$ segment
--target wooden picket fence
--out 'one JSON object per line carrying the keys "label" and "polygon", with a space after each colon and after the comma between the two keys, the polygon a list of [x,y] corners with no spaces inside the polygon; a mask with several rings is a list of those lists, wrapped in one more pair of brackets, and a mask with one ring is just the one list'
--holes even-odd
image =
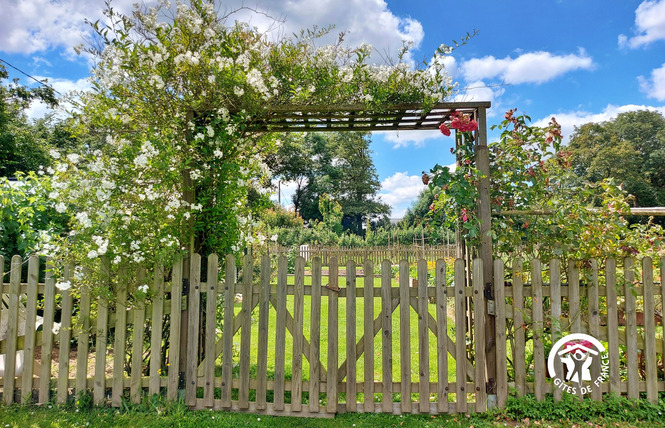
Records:
{"label": "wooden picket fence", "polygon": [[[650,402],[658,402],[658,391],[665,391],[665,354],[663,336],[663,312],[665,301],[665,284],[663,280],[665,257],[655,260],[645,256],[638,264],[634,258],[627,258],[619,263],[612,258],[605,259],[604,268],[599,268],[597,260],[591,260],[582,269],[575,261],[564,265],[558,260],[552,260],[547,267],[542,265],[539,260],[532,260],[528,269],[518,260],[509,271],[499,259],[494,263],[498,405],[505,405],[509,388],[515,388],[517,395],[533,393],[539,401],[547,394],[553,393],[555,400],[560,400],[564,392],[553,384],[547,373],[546,363],[550,345],[562,337],[572,333],[586,333],[605,343],[609,358],[609,379],[598,388],[590,388],[592,400],[602,400],[602,394],[609,392],[637,400],[643,391]],[[594,359],[591,368],[592,379],[597,379],[601,370],[599,359]],[[533,360],[527,364],[526,347],[532,348]],[[508,358],[512,361],[513,379],[508,378]]]}
{"label": "wooden picket fence", "polygon": [[[329,259],[336,258],[339,264],[344,266],[349,260],[361,264],[370,259],[374,264],[379,264],[385,260],[390,260],[396,263],[401,260],[405,260],[410,263],[415,263],[420,259],[425,259],[429,261],[446,258],[455,257],[456,251],[455,245],[429,245],[401,245],[358,247],[304,245],[297,247],[297,253],[308,261],[316,257],[321,257],[323,264],[327,265]],[[271,245],[268,252],[279,254],[288,252],[290,248],[279,245]]]}
{"label": "wooden picket fence", "polygon": [[[646,257],[637,265],[629,258],[618,268],[610,258],[602,270],[594,260],[582,271],[572,262],[564,270],[556,259],[546,269],[536,260],[506,268],[499,259],[494,264],[494,297],[487,300],[481,259],[468,266],[460,258],[448,267],[443,259],[436,260],[433,272],[424,259],[417,262],[416,287],[409,277],[409,264],[403,259],[395,268],[386,260],[376,268],[370,259],[361,267],[351,260],[343,267],[332,257],[326,267],[318,256],[308,264],[299,256],[291,275],[285,255],[219,259],[215,254],[204,260],[195,253],[189,261],[189,275],[184,275],[182,259],[166,272],[154,267],[148,302],[130,298],[136,291],[123,286],[111,301],[92,296],[89,290],[60,290],[37,256],[27,260],[27,278],[21,275],[24,260],[13,256],[9,272],[3,272],[4,259],[0,256],[0,321],[0,352],[4,358],[0,381],[3,402],[64,403],[81,392],[90,392],[95,402],[121,406],[123,399],[138,403],[145,394],[161,394],[174,401],[183,389],[186,403],[193,407],[269,414],[329,417],[345,412],[430,413],[481,412],[487,409],[485,358],[486,331],[472,326],[484,326],[485,304],[496,314],[497,394],[499,407],[505,405],[510,387],[519,394],[534,393],[539,400],[551,392],[559,399],[562,392],[553,386],[544,369],[549,343],[567,332],[586,332],[609,344],[610,380],[592,398],[610,391],[636,398],[642,390],[652,402],[665,387],[662,317],[655,308],[663,305],[664,286],[654,278],[653,261]],[[644,326],[639,325],[636,307],[643,307]],[[181,314],[187,314],[187,331],[181,331]],[[59,281],[71,280],[72,270],[67,268]],[[187,344],[183,355],[178,345],[184,333]],[[466,284],[467,269],[472,270],[472,284]],[[658,261],[662,279],[663,259]],[[177,369],[184,360],[184,373]]]}

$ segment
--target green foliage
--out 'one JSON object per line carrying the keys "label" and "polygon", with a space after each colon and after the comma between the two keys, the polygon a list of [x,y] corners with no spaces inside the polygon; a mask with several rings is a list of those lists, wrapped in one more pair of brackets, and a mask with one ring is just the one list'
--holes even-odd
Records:
{"label": "green foliage", "polygon": [[[609,178],[592,184],[581,183],[573,171],[569,152],[562,147],[560,128],[553,118],[547,128],[531,127],[527,116],[514,116],[512,109],[498,128],[503,131],[500,140],[490,145],[490,196],[493,211],[522,211],[521,215],[494,215],[492,234],[495,253],[517,256],[527,259],[537,257],[546,262],[553,257],[580,260],[613,256],[618,258],[636,254],[650,255],[657,254],[663,247],[663,228],[651,223],[633,228],[623,215],[629,208],[630,196]],[[480,176],[474,165],[475,149],[471,135],[466,135],[455,151],[461,160],[461,166],[451,173],[448,169],[437,165],[432,171],[430,186],[440,186],[443,191],[435,203],[436,210],[442,213],[444,226],[460,226],[466,239],[473,247],[479,244],[479,220],[476,216],[477,182]]]}
{"label": "green foliage", "polygon": [[49,178],[32,173],[26,175],[18,174],[18,181],[10,181],[5,178],[0,178],[0,254],[8,259],[17,254],[23,257],[38,250],[47,250],[47,244],[54,238],[66,231],[68,219],[66,215],[57,211],[55,201],[48,196],[54,194]]}
{"label": "green foliage", "polygon": [[589,123],[575,129],[569,144],[572,166],[577,174],[584,180],[595,182],[611,177],[630,194],[635,195],[635,204],[642,207],[665,206],[665,169],[663,165],[665,161],[665,118],[658,112],[645,110],[619,114],[615,119],[601,123]]}
{"label": "green foliage", "polygon": [[537,401],[533,395],[527,395],[521,398],[509,396],[504,413],[513,420],[543,420],[550,421],[565,420],[570,423],[577,423],[587,421],[592,421],[596,423],[615,421],[645,421],[649,422],[662,421],[665,413],[665,403],[662,399],[656,404],[652,404],[645,400],[634,401],[627,398],[609,394],[604,395],[603,401],[595,401],[588,399],[580,400],[572,394],[563,394],[561,402],[555,402],[552,396],[548,395],[543,401]]}
{"label": "green foliage", "polygon": [[307,222],[323,221],[320,198],[325,195],[340,204],[343,215],[341,222],[344,230],[359,235],[364,235],[363,224],[369,219],[373,224],[389,213],[389,207],[378,199],[380,185],[369,147],[371,134],[358,132],[356,133],[302,134],[291,134],[282,138],[275,154],[269,157],[268,163],[275,175],[287,180],[295,182],[297,187],[292,200],[296,210]]}

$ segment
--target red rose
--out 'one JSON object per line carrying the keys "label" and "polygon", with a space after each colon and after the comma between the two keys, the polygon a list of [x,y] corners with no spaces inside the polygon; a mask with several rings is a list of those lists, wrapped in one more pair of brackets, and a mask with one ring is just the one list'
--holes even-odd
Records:
{"label": "red rose", "polygon": [[446,136],[450,136],[451,134],[451,132],[449,128],[443,123],[442,123],[439,128],[442,134],[443,134]]}

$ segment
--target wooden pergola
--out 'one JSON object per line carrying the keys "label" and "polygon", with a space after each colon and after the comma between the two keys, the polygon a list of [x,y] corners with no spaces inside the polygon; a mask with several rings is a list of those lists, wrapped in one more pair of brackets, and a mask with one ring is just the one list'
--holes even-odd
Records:
{"label": "wooden pergola", "polygon": [[[491,230],[491,211],[489,191],[489,155],[487,143],[487,134],[486,111],[491,106],[491,102],[443,102],[424,108],[422,104],[398,104],[386,106],[373,110],[364,104],[340,105],[303,105],[275,106],[267,108],[262,115],[249,121],[246,131],[259,133],[322,132],[355,132],[439,130],[440,124],[451,121],[451,115],[455,112],[466,114],[478,122],[478,129],[475,133],[474,138],[476,153],[476,167],[483,176],[478,182],[479,198],[477,208],[480,221],[481,243],[477,251],[483,263],[483,276],[485,300],[485,324],[484,328],[486,389],[488,396],[488,407],[494,407],[496,403],[496,336],[494,311],[487,311],[490,307],[489,301],[493,299],[493,260]],[[188,332],[187,309],[182,312],[181,332]],[[186,355],[186,333],[181,338],[181,355]],[[464,257],[463,244],[458,241],[457,257]],[[180,370],[184,372],[183,357]]]}
{"label": "wooden pergola", "polygon": [[[420,104],[403,104],[386,106],[379,110],[373,111],[363,104],[320,106],[281,106],[269,108],[263,117],[258,118],[251,123],[248,130],[255,132],[363,132],[388,131],[439,130],[440,124],[451,121],[451,115],[455,112],[466,114],[477,121],[479,125],[474,137],[476,160],[476,166],[482,177],[478,182],[479,199],[477,205],[478,217],[480,221],[481,244],[477,251],[483,262],[483,286],[486,298],[484,335],[485,340],[486,384],[488,396],[488,407],[496,406],[496,338],[494,313],[490,308],[489,301],[493,300],[493,257],[491,231],[491,209],[489,191],[490,170],[487,137],[486,110],[491,107],[491,102],[450,102],[436,104],[426,109]],[[462,259],[465,255],[464,243],[460,242],[458,232],[457,243],[457,257]]]}

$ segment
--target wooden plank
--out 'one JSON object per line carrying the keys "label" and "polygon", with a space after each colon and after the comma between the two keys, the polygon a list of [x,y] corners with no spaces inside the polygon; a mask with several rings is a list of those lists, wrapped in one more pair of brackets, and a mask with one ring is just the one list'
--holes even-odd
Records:
{"label": "wooden plank", "polygon": [[418,332],[419,354],[419,399],[420,413],[425,413],[429,412],[430,403],[429,402],[429,376],[430,372],[429,363],[429,345],[428,316],[429,312],[427,291],[428,283],[427,260],[421,259],[417,262],[418,306]]}
{"label": "wooden plank", "polygon": [[[73,307],[72,296],[68,288],[61,291],[62,301],[61,323],[59,333],[59,353],[58,370],[57,393],[56,397],[58,404],[63,404],[67,403],[68,393],[69,361],[70,345]],[[71,279],[71,267],[65,266],[61,283],[70,283]]]}
{"label": "wooden plank", "polygon": [[373,326],[374,314],[374,283],[373,264],[370,260],[366,260],[364,266],[364,316],[363,320],[364,330],[364,404],[364,410],[374,409],[374,330]]}
{"label": "wooden plank", "polygon": [[474,319],[475,335],[474,333],[475,351],[475,393],[476,403],[475,407],[476,411],[481,412],[485,411],[487,407],[486,376],[486,363],[485,322],[485,313],[486,307],[484,294],[485,274],[484,266],[485,260],[478,258],[473,261],[473,295]]}
{"label": "wooden plank", "polygon": [[634,266],[634,261],[631,257],[624,260],[625,295],[626,339],[626,353],[627,369],[628,387],[627,392],[630,399],[639,399],[639,374],[637,364],[637,338],[636,315],[636,306],[635,297],[632,292],[633,284],[635,279]]}
{"label": "wooden plank", "polygon": [[200,285],[201,256],[196,253],[192,253],[190,261],[190,283],[188,299],[187,348],[188,358],[186,359],[185,376],[185,401],[187,405],[192,406],[196,403],[197,378],[197,371],[199,352],[199,334],[200,302],[201,298],[200,289]]}
{"label": "wooden plank", "polygon": [[406,260],[399,261],[399,281],[400,303],[400,359],[401,387],[400,391],[401,399],[401,411],[404,413],[410,413],[412,409],[411,398],[411,370],[410,361],[411,355],[410,332],[410,318],[409,285],[409,266]]}
{"label": "wooden plank", "polygon": [[[560,261],[557,259],[552,259],[549,264],[550,268],[550,289],[551,323],[551,343],[554,344],[562,337],[561,330],[561,317],[562,313],[561,296],[561,270]],[[554,363],[556,373],[563,373],[563,363],[558,357]],[[561,400],[563,392],[560,388],[554,388],[553,393],[554,398],[557,402]]]}
{"label": "wooden plank", "polygon": [[203,402],[209,407],[213,407],[214,393],[215,360],[217,356],[215,351],[216,331],[217,288],[218,270],[219,263],[217,254],[208,255],[207,267],[206,300],[205,349],[204,373],[205,381]]}
{"label": "wooden plank", "polygon": [[381,267],[381,291],[382,313],[382,373],[383,379],[382,402],[382,410],[387,413],[391,412],[393,407],[392,374],[392,322],[391,283],[392,279],[391,264],[390,260],[383,260]]}
{"label": "wooden plank", "polygon": [[[143,393],[142,389],[143,365],[143,351],[145,316],[145,301],[137,299],[134,304],[133,311],[132,355],[131,360],[130,387],[130,401],[134,403],[140,403]],[[142,285],[145,280],[145,268],[139,268],[137,275],[137,284]]]}
{"label": "wooden plank", "polygon": [[310,308],[310,356],[309,360],[310,364],[309,383],[309,411],[315,413],[319,412],[320,408],[319,400],[321,373],[320,350],[321,322],[321,278],[322,262],[320,257],[315,257],[312,261],[312,282]]}
{"label": "wooden plank", "polygon": [[[658,261],[659,266],[658,266],[660,277],[660,284],[661,304],[661,308],[664,316],[665,314],[665,255],[663,255]],[[663,374],[665,377],[665,339],[662,343],[662,347],[661,364],[664,368],[664,372]],[[661,318],[661,325],[663,328],[664,333],[665,331],[665,316]]]}
{"label": "wooden plank", "polygon": [[569,282],[568,289],[568,294],[569,312],[568,317],[571,323],[570,328],[571,333],[583,333],[581,325],[580,293],[579,280],[579,271],[575,261],[570,260],[568,264],[568,278]]}
{"label": "wooden plank", "polygon": [[251,344],[251,327],[252,295],[253,263],[251,254],[245,254],[243,262],[243,277],[242,300],[242,305],[240,317],[241,327],[240,352],[241,357],[240,362],[238,405],[240,409],[244,409],[248,408],[249,392],[249,379]]}
{"label": "wooden plank", "polygon": [[[95,348],[95,367],[93,400],[97,404],[103,404],[105,400],[106,384],[106,376],[105,372],[106,366],[108,330],[108,300],[102,296],[98,299],[97,312],[96,337]],[[110,289],[109,259],[105,257],[100,259],[100,267],[102,275],[102,281],[105,286]]]}
{"label": "wooden plank", "polygon": [[274,398],[274,406],[276,410],[280,411],[284,410],[284,392],[285,370],[285,347],[286,325],[286,296],[287,274],[287,260],[285,255],[281,255],[278,260],[278,277],[277,296],[276,317],[275,354],[275,375]]}
{"label": "wooden plank", "polygon": [[621,382],[619,370],[619,357],[618,318],[617,296],[616,283],[616,262],[614,258],[608,258],[606,262],[607,318],[608,344],[609,370],[609,391],[617,395],[621,395]]}
{"label": "wooden plank", "polygon": [[9,306],[6,342],[7,344],[7,351],[5,359],[5,374],[3,380],[3,396],[5,404],[12,404],[14,399],[14,393],[16,381],[16,360],[18,337],[19,298],[21,277],[22,260],[20,256],[16,255],[11,258],[10,273],[10,283],[8,300]]}
{"label": "wooden plank", "polygon": [[[162,378],[161,367],[162,341],[162,336],[164,304],[164,272],[161,266],[155,265],[154,275],[153,292],[154,293],[152,305],[150,353],[150,363],[149,372],[150,376],[149,385],[149,395],[160,394],[161,376]],[[208,281],[209,285],[211,281],[209,277]]]}
{"label": "wooden plank", "polygon": [[264,254],[261,259],[260,275],[261,287],[259,302],[258,338],[257,349],[257,375],[256,404],[258,410],[266,409],[267,381],[268,336],[269,322],[270,294],[271,263],[269,254]]}
{"label": "wooden plank", "polygon": [[516,259],[513,263],[512,269],[513,293],[513,307],[515,346],[513,350],[513,357],[515,373],[515,384],[518,398],[526,394],[525,337],[524,310],[523,285],[523,279],[522,275],[523,269],[523,264],[520,259]]}
{"label": "wooden plank", "polygon": [[435,266],[436,306],[436,318],[437,356],[437,395],[438,393],[437,408],[438,412],[445,413],[449,411],[448,394],[448,338],[447,327],[448,323],[447,308],[447,294],[446,271],[445,261],[437,258]]}
{"label": "wooden plank", "polygon": [[32,391],[34,372],[35,349],[36,339],[36,326],[37,286],[39,278],[39,256],[33,255],[29,258],[28,267],[28,279],[27,296],[25,315],[25,325],[24,332],[25,336],[23,373],[21,377],[21,402],[27,403],[34,397]]}
{"label": "wooden plank", "polygon": [[545,378],[545,362],[543,338],[544,324],[542,282],[542,267],[539,259],[532,259],[532,279],[531,277],[533,292],[533,342],[534,352],[533,356],[534,364],[534,387],[536,399],[541,402],[544,398]]}
{"label": "wooden plank", "polygon": [[[39,378],[39,389],[38,404],[43,405],[50,401],[51,379],[51,362],[53,358],[53,330],[55,310],[55,280],[52,272],[54,267],[51,259],[49,257],[46,262],[44,300],[43,331],[41,346],[42,361],[47,363],[42,363]],[[2,270],[4,263],[0,257],[0,285],[2,284]],[[2,290],[0,286],[0,296],[2,295]]]}
{"label": "wooden plank", "polygon": [[124,376],[125,348],[127,329],[127,314],[128,310],[127,293],[127,283],[126,279],[127,271],[125,267],[121,267],[119,275],[120,281],[116,298],[116,316],[114,346],[113,370],[112,393],[112,405],[115,407],[120,407],[122,403],[123,390],[124,386]]}
{"label": "wooden plank", "polygon": [[91,322],[90,318],[91,304],[90,288],[85,285],[80,288],[81,295],[79,303],[78,327],[77,332],[77,355],[76,378],[76,395],[87,390],[87,376],[89,361],[89,343]]}
{"label": "wooden plank", "polygon": [[[598,264],[596,259],[591,259],[591,281],[587,288],[587,293],[589,316],[589,334],[595,338],[598,338],[600,334],[600,313],[599,294],[598,271]],[[600,358],[593,358],[591,367],[590,367],[592,382],[596,380],[600,375],[601,371],[600,362]],[[602,393],[601,389],[596,387],[597,388],[592,388],[591,395],[592,400],[599,401],[602,399]]]}
{"label": "wooden plank", "polygon": [[[232,370],[233,368],[233,337],[234,301],[234,290],[237,273],[235,259],[233,255],[226,255],[225,282],[224,300],[223,341],[222,370],[221,402],[223,407],[227,408],[231,407],[232,384],[233,376]],[[278,379],[277,375],[277,368],[276,366],[275,378],[277,383]]]}
{"label": "wooden plank", "polygon": [[338,369],[338,290],[338,263],[337,258],[331,257],[329,263],[329,278],[328,287],[330,291],[328,295],[328,351],[327,349],[328,360],[327,364],[328,370],[326,393],[326,413],[336,413],[338,408],[338,395],[337,391]]}
{"label": "wooden plank", "polygon": [[349,260],[346,265],[346,290],[347,294],[346,315],[346,360],[347,364],[346,379],[346,406],[349,412],[355,412],[357,408],[356,385],[356,363],[357,359],[356,344],[356,265],[353,260]]}
{"label": "wooden plank", "polygon": [[293,388],[292,392],[291,405],[293,411],[298,412],[302,410],[302,374],[303,336],[304,295],[304,270],[305,260],[301,257],[297,257],[295,261],[294,296],[294,330],[292,331],[293,341],[292,370],[292,382]]}
{"label": "wooden plank", "polygon": [[181,321],[183,262],[182,257],[178,257],[174,263],[172,272],[171,293],[170,330],[170,341],[168,353],[168,375],[167,398],[172,401],[177,400],[180,377],[180,373],[178,369],[180,360],[180,352],[179,339],[181,335]]}
{"label": "wooden plank", "polygon": [[645,326],[644,330],[645,344],[644,352],[645,368],[645,373],[647,400],[655,405],[658,401],[658,387],[657,364],[657,359],[655,343],[656,334],[655,319],[655,302],[653,292],[654,279],[653,278],[653,263],[651,257],[644,257],[642,261],[642,275],[644,295],[644,314]]}
{"label": "wooden plank", "polygon": [[497,376],[496,380],[497,388],[497,406],[501,409],[505,408],[508,394],[507,361],[507,343],[506,320],[505,281],[505,269],[503,261],[497,258],[494,262],[493,276],[494,278],[494,288],[495,310],[496,321],[495,325],[497,369]]}
{"label": "wooden plank", "polygon": [[462,413],[467,411],[467,392],[465,387],[466,383],[466,312],[465,306],[466,302],[464,291],[466,281],[466,277],[464,260],[459,258],[455,260],[454,276],[455,302],[455,325],[456,347],[455,351],[456,369],[456,412]]}

